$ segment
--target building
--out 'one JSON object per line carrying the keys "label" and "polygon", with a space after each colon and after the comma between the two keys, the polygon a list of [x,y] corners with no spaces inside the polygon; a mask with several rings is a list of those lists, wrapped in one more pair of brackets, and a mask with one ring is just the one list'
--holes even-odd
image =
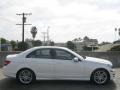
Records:
{"label": "building", "polygon": [[86,35],[83,40],[84,45],[88,47],[93,47],[91,46],[98,47],[98,40],[96,39],[89,39]]}
{"label": "building", "polygon": [[0,51],[12,51],[12,45],[10,44],[1,44],[0,47]]}
{"label": "building", "polygon": [[76,51],[79,52],[79,51],[83,51],[83,47],[85,46],[90,47],[98,47],[98,40],[96,39],[91,39],[86,36],[82,39],[77,38],[79,39],[77,40],[78,39],[74,40],[73,39],[73,43],[74,43],[76,47]]}
{"label": "building", "polygon": [[83,50],[84,43],[79,41],[73,41],[73,43],[74,43],[76,47],[76,51],[78,52]]}

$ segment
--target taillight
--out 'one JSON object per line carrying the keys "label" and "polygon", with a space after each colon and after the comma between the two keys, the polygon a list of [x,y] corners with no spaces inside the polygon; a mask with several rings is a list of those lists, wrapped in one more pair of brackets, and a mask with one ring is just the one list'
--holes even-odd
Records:
{"label": "taillight", "polygon": [[7,60],[4,61],[4,66],[8,66],[6,65],[10,64],[11,61]]}

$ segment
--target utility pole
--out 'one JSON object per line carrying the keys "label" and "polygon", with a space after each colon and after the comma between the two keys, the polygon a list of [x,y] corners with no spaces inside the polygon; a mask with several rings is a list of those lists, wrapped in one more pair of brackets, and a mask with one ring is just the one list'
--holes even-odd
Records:
{"label": "utility pole", "polygon": [[49,45],[49,31],[50,27],[48,25],[47,32],[47,45]]}
{"label": "utility pole", "polygon": [[24,16],[31,15],[33,13],[22,13],[20,14],[15,14],[21,16],[22,14],[22,24],[15,24],[18,25],[22,25],[22,42],[24,42],[24,25],[32,25],[30,24],[25,24],[26,22],[27,17]]}
{"label": "utility pole", "polygon": [[42,32],[44,41],[43,40],[44,44],[42,45],[49,45],[50,44],[49,33],[49,29],[50,27],[48,25],[47,30],[46,32]]}
{"label": "utility pole", "polygon": [[45,43],[42,45],[45,45],[46,39],[46,35],[47,33],[46,32],[42,32],[44,40],[43,42]]}

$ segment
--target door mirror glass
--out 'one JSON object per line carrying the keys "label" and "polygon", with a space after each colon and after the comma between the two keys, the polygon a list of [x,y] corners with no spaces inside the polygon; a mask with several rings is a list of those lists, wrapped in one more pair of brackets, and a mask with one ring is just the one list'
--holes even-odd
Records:
{"label": "door mirror glass", "polygon": [[77,58],[76,56],[73,60],[75,61],[73,62],[78,62],[79,60],[78,56]]}

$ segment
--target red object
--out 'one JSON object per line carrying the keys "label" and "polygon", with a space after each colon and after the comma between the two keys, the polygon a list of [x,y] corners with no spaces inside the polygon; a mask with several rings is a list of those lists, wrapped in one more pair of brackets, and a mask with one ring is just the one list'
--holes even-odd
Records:
{"label": "red object", "polygon": [[7,60],[4,61],[4,66],[8,66],[6,65],[10,64],[11,61]]}

